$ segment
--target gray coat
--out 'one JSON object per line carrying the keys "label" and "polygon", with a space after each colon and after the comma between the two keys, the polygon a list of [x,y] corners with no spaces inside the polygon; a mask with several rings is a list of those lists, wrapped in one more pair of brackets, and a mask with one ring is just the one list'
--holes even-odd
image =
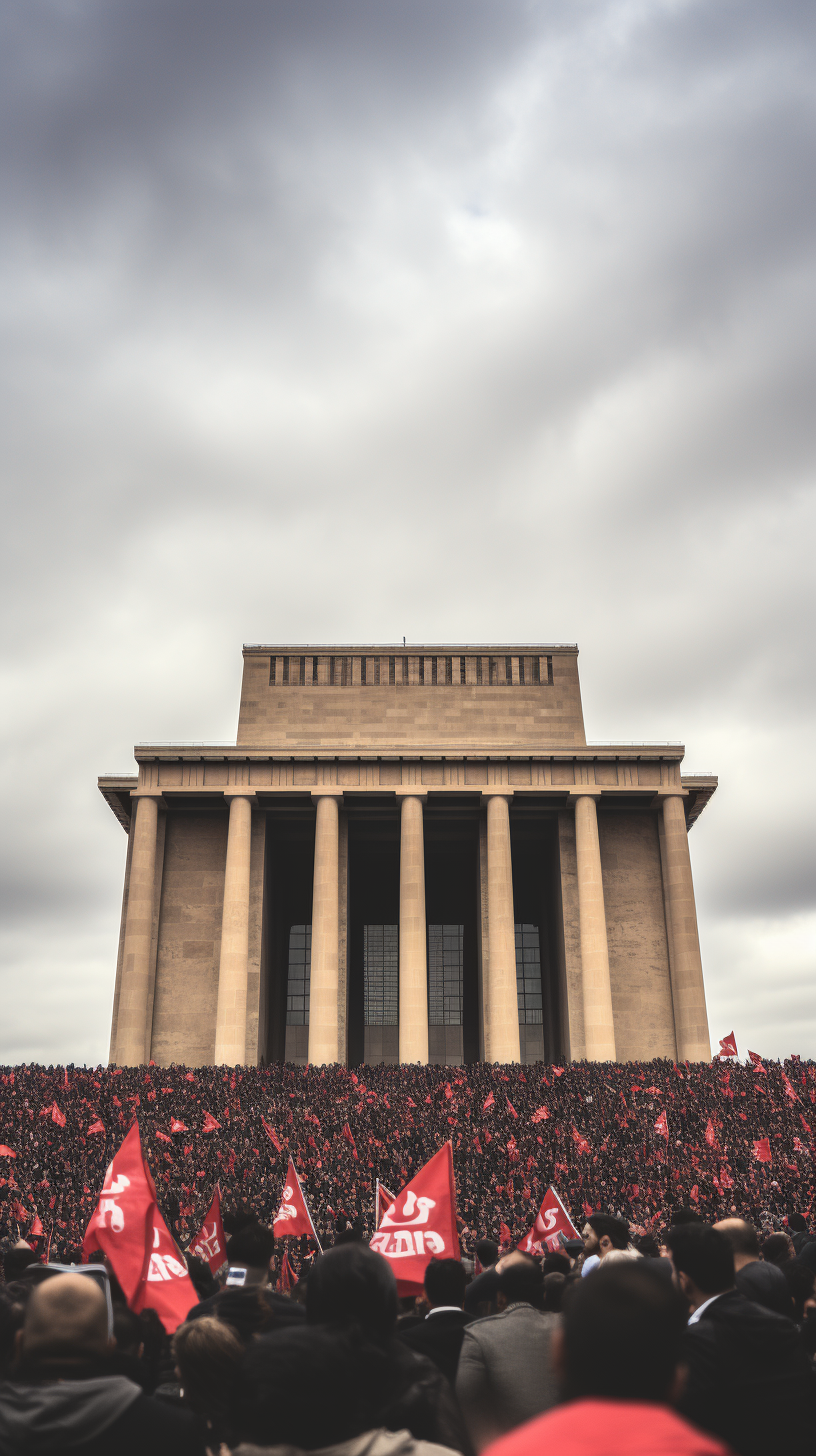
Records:
{"label": "gray coat", "polygon": [[465,1328],[456,1381],[456,1393],[473,1444],[479,1452],[494,1439],[555,1405],[560,1395],[550,1363],[550,1344],[553,1331],[561,1323],[559,1314],[539,1312],[527,1303],[517,1303],[496,1314],[475,1321]]}

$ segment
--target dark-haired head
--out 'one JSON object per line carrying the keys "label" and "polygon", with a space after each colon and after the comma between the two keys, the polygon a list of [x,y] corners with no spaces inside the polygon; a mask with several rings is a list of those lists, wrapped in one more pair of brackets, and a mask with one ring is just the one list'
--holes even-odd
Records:
{"label": "dark-haired head", "polygon": [[485,1238],[477,1241],[475,1248],[476,1256],[484,1271],[496,1264],[499,1254],[499,1247],[497,1243],[490,1239]]}
{"label": "dark-haired head", "polygon": [[310,1325],[322,1324],[337,1327],[356,1326],[374,1339],[385,1340],[393,1334],[398,1312],[396,1280],[390,1265],[384,1257],[363,1243],[351,1243],[331,1248],[317,1260],[309,1275],[306,1300],[307,1318]]}
{"label": "dark-haired head", "polygon": [[379,1415],[387,1373],[388,1357],[376,1344],[369,1344],[358,1332],[326,1327],[300,1326],[260,1337],[248,1347],[242,1363],[234,1407],[234,1423],[240,1440],[266,1446],[289,1446],[310,1452],[351,1439],[382,1424]]}
{"label": "dark-haired head", "polygon": [[688,1224],[669,1229],[665,1240],[681,1287],[693,1303],[733,1288],[735,1277],[734,1255],[731,1244],[725,1234],[707,1224]]}
{"label": "dark-haired head", "polygon": [[463,1307],[467,1278],[464,1267],[460,1261],[455,1259],[446,1259],[442,1260],[432,1259],[425,1270],[424,1283],[425,1294],[431,1306]]}
{"label": "dark-haired head", "polygon": [[275,1241],[272,1229],[255,1219],[251,1222],[246,1222],[228,1239],[226,1249],[228,1259],[231,1266],[244,1267],[258,1271],[266,1271],[274,1253]]}
{"label": "dark-haired head", "polygon": [[606,1267],[602,1266],[571,1288],[563,1306],[560,1364],[563,1389],[567,1399],[592,1398],[665,1402],[670,1398],[687,1318],[686,1305],[672,1284],[656,1276],[646,1261],[624,1261]]}
{"label": "dark-haired head", "polygon": [[507,1306],[518,1303],[527,1303],[540,1310],[543,1305],[543,1278],[540,1265],[530,1256],[523,1255],[514,1257],[498,1274],[498,1293],[500,1297],[500,1306]]}

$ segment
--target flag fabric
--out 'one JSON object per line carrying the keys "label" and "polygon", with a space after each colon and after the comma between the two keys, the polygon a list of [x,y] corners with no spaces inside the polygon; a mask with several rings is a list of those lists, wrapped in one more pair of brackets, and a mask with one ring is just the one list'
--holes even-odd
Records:
{"label": "flag fabric", "polygon": [[5,1157],[16,1158],[18,1154],[5,1144],[0,1144],[0,1156]]}
{"label": "flag fabric", "polygon": [[283,1148],[279,1140],[273,1127],[261,1116],[261,1121],[266,1132],[278,1153],[283,1153]]}
{"label": "flag fabric", "polygon": [[31,1224],[27,1232],[27,1237],[32,1238],[42,1237],[44,1234],[43,1226],[38,1215],[35,1210]]}
{"label": "flag fabric", "polygon": [[204,1119],[202,1129],[203,1133],[207,1133],[221,1129],[221,1125],[206,1109],[204,1112]]}
{"label": "flag fabric", "polygon": [[555,1189],[551,1184],[547,1189],[534,1224],[517,1246],[520,1251],[535,1255],[545,1254],[546,1250],[557,1252],[562,1246],[561,1233],[567,1238],[576,1238],[580,1236]]}
{"label": "flag fabric", "polygon": [[585,1154],[591,1151],[589,1142],[577,1129],[573,1124],[571,1132],[571,1135],[579,1153]]}
{"label": "flag fabric", "polygon": [[781,1077],[785,1094],[788,1097],[793,1101],[798,1101],[800,1100],[792,1084],[786,1074],[782,1072]]}
{"label": "flag fabric", "polygon": [[749,1058],[753,1066],[762,1066],[763,1058],[758,1054],[749,1050],[748,1053]]}
{"label": "flag fabric", "polygon": [[392,1193],[377,1177],[375,1191],[375,1228],[379,1228],[382,1219],[396,1200],[396,1195]]}
{"label": "flag fabric", "polygon": [[207,1263],[212,1273],[215,1277],[227,1261],[226,1250],[226,1239],[223,1227],[221,1210],[220,1188],[217,1184],[210,1205],[201,1227],[189,1244],[189,1252]]}
{"label": "flag fabric", "polygon": [[137,1313],[148,1307],[156,1309],[168,1333],[172,1333],[198,1299],[184,1263],[157,1206],[155,1186],[142,1154],[138,1125],[134,1123],[106,1172],[103,1188],[83,1239],[83,1255],[86,1262],[97,1248],[107,1256],[131,1308]]}
{"label": "flag fabric", "polygon": [[666,1110],[663,1109],[654,1124],[654,1128],[657,1133],[668,1140],[669,1136],[669,1130]]}
{"label": "flag fabric", "polygon": [[276,1287],[277,1291],[281,1293],[287,1293],[293,1286],[296,1280],[289,1261],[288,1254],[288,1250],[285,1246],[282,1260]]}
{"label": "flag fabric", "polygon": [[342,1138],[348,1143],[351,1148],[354,1159],[358,1161],[358,1153],[355,1141],[348,1122],[345,1122],[342,1129]]}
{"label": "flag fabric", "polygon": [[94,1122],[89,1125],[88,1130],[88,1135],[97,1134],[104,1134],[106,1130],[101,1120],[97,1118]]}
{"label": "flag fabric", "polygon": [[371,1240],[371,1247],[388,1259],[396,1275],[398,1292],[405,1295],[419,1292],[423,1285],[425,1269],[432,1258],[459,1259],[460,1253],[456,1222],[452,1145],[448,1140],[398,1194]]}
{"label": "flag fabric", "polygon": [[501,1249],[512,1243],[512,1233],[506,1223],[500,1221],[499,1230],[499,1243]]}
{"label": "flag fabric", "polygon": [[730,1057],[738,1057],[738,1052],[734,1032],[732,1032],[720,1040],[720,1050],[716,1055],[721,1058]]}
{"label": "flag fabric", "polygon": [[294,1237],[305,1235],[313,1240],[321,1248],[291,1154],[288,1163],[286,1182],[283,1190],[281,1204],[273,1224],[274,1237]]}
{"label": "flag fabric", "polygon": [[183,1122],[172,1116],[170,1130],[171,1134],[177,1134],[175,1133],[185,1132],[189,1130]]}
{"label": "flag fabric", "polygon": [[488,1095],[483,1105],[483,1111],[486,1111],[495,1104],[495,1099],[492,1090]]}
{"label": "flag fabric", "polygon": [[708,1146],[713,1147],[716,1145],[716,1132],[711,1118],[709,1118],[707,1124],[705,1132],[705,1140]]}
{"label": "flag fabric", "polygon": [[772,1159],[770,1145],[770,1141],[768,1137],[753,1140],[753,1153],[755,1160],[765,1163],[771,1163]]}
{"label": "flag fabric", "polygon": [[546,1105],[542,1105],[533,1113],[530,1120],[534,1125],[544,1120],[548,1120],[550,1116],[548,1109]]}
{"label": "flag fabric", "polygon": [[155,1134],[156,1138],[168,1144],[172,1144],[172,1139],[169,1135],[158,1129],[155,1129]]}
{"label": "flag fabric", "polygon": [[506,1097],[507,1108],[510,1113],[515,1120],[518,1115],[513,1105],[510,1101],[509,1097]]}

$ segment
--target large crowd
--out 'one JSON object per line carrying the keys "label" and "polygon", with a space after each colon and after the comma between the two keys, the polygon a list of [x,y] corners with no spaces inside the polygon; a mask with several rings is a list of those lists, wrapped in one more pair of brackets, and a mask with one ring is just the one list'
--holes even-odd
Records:
{"label": "large crowd", "polygon": [[225,1204],[245,1204],[267,1223],[278,1209],[289,1153],[295,1160],[321,1242],[331,1244],[337,1231],[354,1225],[368,1238],[374,1231],[376,1179],[396,1193],[447,1138],[452,1142],[462,1249],[468,1253],[478,1235],[517,1240],[529,1229],[546,1186],[554,1184],[576,1223],[593,1211],[613,1212],[646,1230],[663,1221],[672,1206],[690,1206],[711,1220],[736,1213],[767,1229],[778,1228],[788,1208],[810,1209],[814,1194],[816,1064],[793,1059],[747,1067],[727,1061],[690,1065],[661,1060],[646,1063],[441,1067],[436,1066],[299,1068],[284,1064],[247,1068],[96,1068],[23,1066],[0,1071],[0,1197],[0,1238],[24,1235],[38,1218],[54,1258],[79,1247],[109,1162],[136,1117],[165,1218],[182,1247],[197,1233],[217,1182]]}

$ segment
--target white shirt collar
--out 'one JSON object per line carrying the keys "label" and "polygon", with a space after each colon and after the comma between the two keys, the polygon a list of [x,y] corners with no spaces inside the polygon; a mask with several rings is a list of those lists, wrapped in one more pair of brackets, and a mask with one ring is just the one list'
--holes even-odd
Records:
{"label": "white shirt collar", "polygon": [[452,1312],[462,1313],[461,1307],[453,1306],[435,1306],[430,1309],[426,1318],[428,1318],[435,1313],[446,1312]]}
{"label": "white shirt collar", "polygon": [[727,1291],[723,1291],[710,1297],[701,1304],[689,1317],[688,1322],[689,1326],[697,1323],[707,1308],[716,1300],[721,1297]]}

